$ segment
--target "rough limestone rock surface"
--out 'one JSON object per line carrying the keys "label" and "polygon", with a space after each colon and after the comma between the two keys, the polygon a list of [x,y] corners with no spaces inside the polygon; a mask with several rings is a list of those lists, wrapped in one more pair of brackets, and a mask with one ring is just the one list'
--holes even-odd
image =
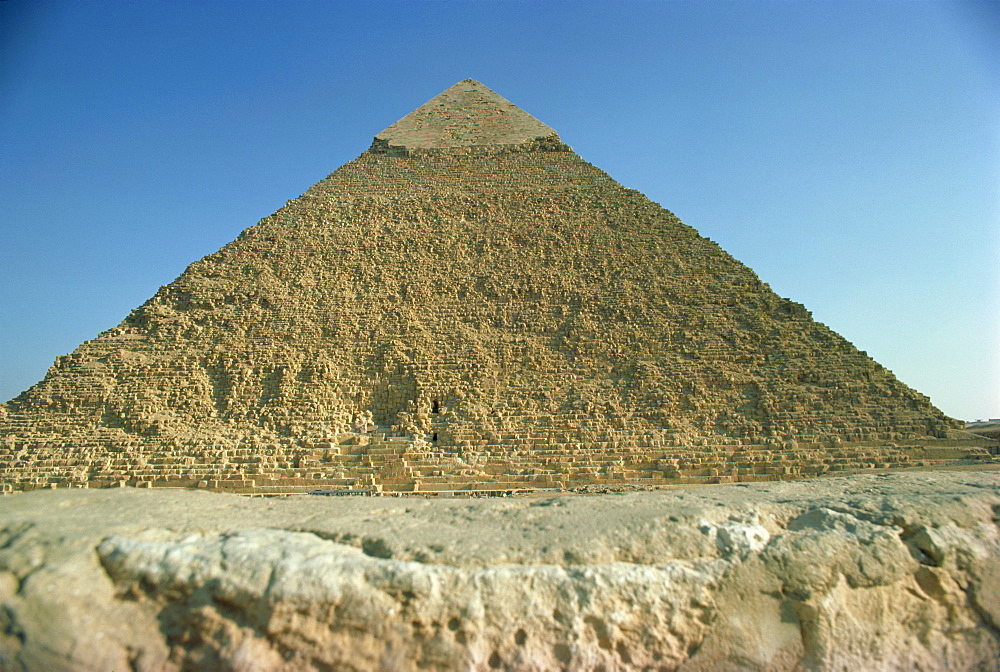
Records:
{"label": "rough limestone rock surface", "polygon": [[399,497],[254,499],[209,492],[128,489],[35,491],[5,497],[0,512],[0,670],[15,672],[394,670],[773,670],[999,670],[1000,662],[1000,472],[980,470],[827,477],[809,482],[742,484],[645,492],[477,499]]}
{"label": "rough limestone rock surface", "polygon": [[960,425],[794,302],[778,296],[750,270],[666,210],[583,160],[544,125],[480,84],[461,82],[382,132],[365,152],[218,251],[196,262],[118,325],[57,360],[43,380],[0,408],[0,486],[9,491],[69,484],[197,487],[244,492],[337,488],[409,490],[552,488],[601,483],[660,484],[800,478],[830,471],[903,466],[966,453],[998,442],[958,432]]}

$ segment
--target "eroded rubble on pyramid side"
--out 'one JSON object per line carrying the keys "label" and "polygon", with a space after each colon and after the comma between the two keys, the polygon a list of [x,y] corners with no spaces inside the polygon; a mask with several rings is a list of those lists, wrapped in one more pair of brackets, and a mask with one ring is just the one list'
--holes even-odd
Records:
{"label": "eroded rubble on pyramid side", "polygon": [[516,145],[452,147],[394,154],[377,145],[214,254],[195,263],[121,324],[59,360],[43,381],[0,409],[0,478],[8,489],[30,489],[55,484],[196,486],[243,491],[292,491],[315,487],[429,490],[565,487],[598,483],[660,484],[794,478],[838,470],[911,465],[985,445],[954,433],[960,426],[798,305],[775,295],[754,273],[665,210],[587,163],[560,142],[535,138]]}

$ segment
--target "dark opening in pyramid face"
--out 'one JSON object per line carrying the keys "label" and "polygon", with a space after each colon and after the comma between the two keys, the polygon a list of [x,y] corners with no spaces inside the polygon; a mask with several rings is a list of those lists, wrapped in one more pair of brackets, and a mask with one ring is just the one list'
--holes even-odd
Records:
{"label": "dark opening in pyramid face", "polygon": [[478,83],[466,79],[377,135],[371,149],[182,274],[114,328],[57,361],[44,380],[0,409],[5,483],[19,489],[66,482],[197,485],[238,490],[362,486],[406,489],[509,488],[620,482],[662,483],[725,478],[778,478],[830,469],[906,463],[907,451],[874,444],[942,435],[957,424],[791,300],[778,298],[755,274],[666,210],[582,160],[548,127]]}

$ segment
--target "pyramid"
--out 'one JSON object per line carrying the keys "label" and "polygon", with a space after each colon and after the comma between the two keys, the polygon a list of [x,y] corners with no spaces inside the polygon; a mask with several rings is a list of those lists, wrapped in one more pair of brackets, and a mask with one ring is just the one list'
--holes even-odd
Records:
{"label": "pyramid", "polygon": [[796,303],[776,295],[749,269],[657,204],[584,161],[548,127],[476,81],[465,79],[377,135],[369,149],[216,252],[196,262],[118,325],[57,360],[42,381],[0,407],[0,482],[7,491],[62,486],[178,486],[249,492],[296,492],[305,489],[438,490],[540,488],[612,483],[660,484],[794,478],[838,470],[913,464],[960,426]]}

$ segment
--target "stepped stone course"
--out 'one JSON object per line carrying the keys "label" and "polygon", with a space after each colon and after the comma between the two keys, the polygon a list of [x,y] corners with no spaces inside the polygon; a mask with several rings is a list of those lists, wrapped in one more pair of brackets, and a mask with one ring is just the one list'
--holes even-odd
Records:
{"label": "stepped stone course", "polygon": [[992,442],[958,432],[959,424],[791,300],[779,297],[750,270],[663,208],[582,160],[551,129],[480,84],[466,79],[376,136],[371,148],[218,251],[192,264],[119,325],[57,360],[43,380],[0,408],[0,482],[7,491],[67,485],[197,487],[249,492],[334,488],[401,490],[499,489],[635,482],[649,485],[796,478],[840,470],[899,467],[982,449]]}

